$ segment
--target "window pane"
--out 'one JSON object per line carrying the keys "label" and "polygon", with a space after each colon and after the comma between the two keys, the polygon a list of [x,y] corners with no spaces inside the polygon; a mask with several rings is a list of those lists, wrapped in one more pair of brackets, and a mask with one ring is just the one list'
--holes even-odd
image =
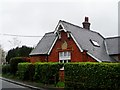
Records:
{"label": "window pane", "polygon": [[64,52],[64,56],[67,56],[67,52]]}

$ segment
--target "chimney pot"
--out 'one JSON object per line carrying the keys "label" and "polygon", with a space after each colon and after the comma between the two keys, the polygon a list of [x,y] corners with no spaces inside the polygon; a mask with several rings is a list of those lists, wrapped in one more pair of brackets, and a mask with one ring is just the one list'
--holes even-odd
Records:
{"label": "chimney pot", "polygon": [[81,24],[83,24],[83,28],[90,30],[90,26],[89,19],[88,17],[85,17],[85,21]]}
{"label": "chimney pot", "polygon": [[87,17],[85,17],[85,22],[88,22],[89,18]]}

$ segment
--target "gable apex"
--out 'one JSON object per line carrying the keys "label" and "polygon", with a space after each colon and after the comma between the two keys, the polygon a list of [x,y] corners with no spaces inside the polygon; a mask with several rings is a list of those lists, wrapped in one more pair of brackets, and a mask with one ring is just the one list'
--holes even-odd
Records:
{"label": "gable apex", "polygon": [[65,29],[63,24],[61,23],[64,21],[60,20],[59,20],[58,24],[55,29],[54,33],[55,33],[62,30],[66,32],[67,32]]}

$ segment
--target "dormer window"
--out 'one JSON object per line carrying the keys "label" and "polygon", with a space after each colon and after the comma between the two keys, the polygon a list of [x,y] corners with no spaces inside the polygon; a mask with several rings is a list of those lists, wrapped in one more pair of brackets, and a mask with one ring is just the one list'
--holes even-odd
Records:
{"label": "dormer window", "polygon": [[90,39],[91,42],[94,46],[99,47],[100,47],[99,43],[97,41],[93,40]]}

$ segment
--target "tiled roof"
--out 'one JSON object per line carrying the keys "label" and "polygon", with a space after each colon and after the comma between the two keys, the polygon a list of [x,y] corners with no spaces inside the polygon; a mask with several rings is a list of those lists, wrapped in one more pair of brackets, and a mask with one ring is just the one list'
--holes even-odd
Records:
{"label": "tiled roof", "polygon": [[[74,25],[70,23],[63,21],[60,20],[58,24],[58,25],[61,24],[62,24],[62,25],[66,31],[69,31],[76,41],[79,46],[79,48],[80,46],[82,50],[87,50],[87,53],[93,57],[95,59],[99,60],[101,62],[115,62],[115,60],[110,57],[107,53],[107,51],[105,45],[105,38],[100,35],[99,33],[89,30],[82,28],[76,25]],[[53,41],[54,43],[56,36],[57,38],[57,34],[55,32],[54,34],[55,30],[54,32],[50,33],[46,33],[44,37],[43,37],[35,48],[30,54],[31,55],[47,54],[48,54],[48,53],[50,49],[51,46],[52,48]],[[96,46],[91,43],[92,40],[98,43],[99,45],[99,47]]]}
{"label": "tiled roof", "polygon": [[35,55],[44,54],[48,54],[49,51],[56,37],[56,35],[52,32],[48,33],[47,32],[39,42],[35,48],[36,49],[32,49],[34,50],[29,54],[31,55]]}
{"label": "tiled roof", "polygon": [[120,46],[119,48],[120,44],[120,37],[109,37],[111,38],[107,38],[105,39],[107,51],[109,55],[111,55],[120,54]]}

